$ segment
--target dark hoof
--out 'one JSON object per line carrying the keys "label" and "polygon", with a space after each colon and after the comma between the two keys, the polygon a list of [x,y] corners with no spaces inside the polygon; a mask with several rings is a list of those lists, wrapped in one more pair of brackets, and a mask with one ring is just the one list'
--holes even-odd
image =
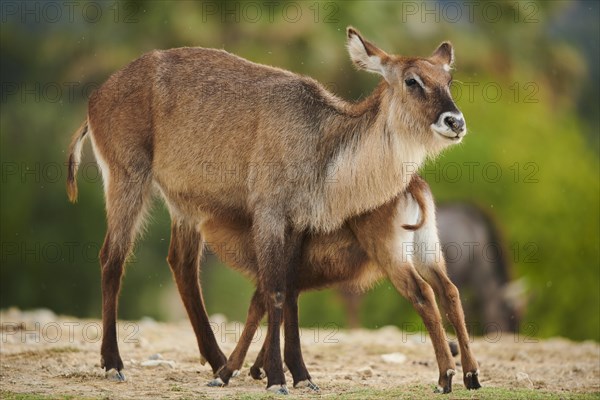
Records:
{"label": "dark hoof", "polygon": [[101,360],[100,362],[101,368],[104,368],[107,372],[113,369],[119,371],[123,370],[124,366],[119,354],[117,353],[118,354],[114,355],[101,356]]}
{"label": "dark hoof", "polygon": [[207,386],[212,387],[222,387],[226,386],[226,383],[219,377],[218,377],[208,382]]}
{"label": "dark hoof", "polygon": [[481,386],[478,379],[478,371],[473,371],[475,372],[469,372],[465,373],[464,377],[464,381],[465,387],[469,390],[476,390],[480,388],[481,388]]}
{"label": "dark hoof", "polygon": [[453,377],[456,373],[456,371],[452,369],[448,369],[450,370],[447,370],[445,376],[441,376],[439,380],[438,385],[434,392],[439,393],[447,394],[452,392],[452,381]]}
{"label": "dark hoof", "polygon": [[267,387],[267,391],[279,395],[288,395],[289,393],[288,389],[287,389],[286,385],[280,385],[277,384]]}
{"label": "dark hoof", "polygon": [[232,371],[232,370],[227,367],[227,365],[225,365],[220,368],[219,368],[215,374],[215,378],[220,378],[224,384],[225,385],[227,385],[229,381],[232,377],[236,376],[239,374],[239,370]]}
{"label": "dark hoof", "polygon": [[301,381],[294,385],[294,388],[308,388],[315,392],[320,392],[320,388],[314,383],[309,379],[307,380],[305,380]]}
{"label": "dark hoof", "polygon": [[265,378],[266,377],[266,373],[265,372],[262,368],[254,366],[253,365],[250,369],[249,375],[254,379],[257,380],[261,380]]}
{"label": "dark hoof", "polygon": [[112,381],[119,382],[125,382],[126,380],[125,376],[122,371],[119,371],[113,368],[106,371],[105,375],[107,379]]}
{"label": "dark hoof", "polygon": [[453,341],[450,341],[448,344],[452,356],[455,357],[458,355],[459,355],[459,349],[457,343]]}

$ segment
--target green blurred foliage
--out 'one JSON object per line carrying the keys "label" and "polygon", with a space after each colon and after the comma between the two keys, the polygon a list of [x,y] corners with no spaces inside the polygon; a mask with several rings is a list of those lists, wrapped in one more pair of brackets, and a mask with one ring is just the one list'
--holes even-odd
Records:
{"label": "green blurred foliage", "polygon": [[[69,205],[64,190],[66,149],[72,133],[84,119],[88,93],[124,64],[153,49],[186,46],[219,47],[259,63],[274,65],[316,78],[345,99],[359,99],[370,93],[378,78],[352,69],[344,45],[346,25],[352,25],[381,47],[395,54],[427,55],[444,39],[452,40],[457,56],[454,93],[471,131],[461,146],[452,149],[422,169],[438,201],[470,200],[490,211],[501,225],[515,267],[514,276],[526,281],[528,304],[523,324],[535,327],[535,335],[600,340],[598,88],[598,5],[592,2],[493,2],[494,8],[477,8],[457,20],[446,2],[279,2],[272,13],[259,2],[260,16],[241,2],[147,2],[98,3],[101,16],[87,2],[74,2],[73,14],[59,4],[59,19],[41,3],[3,2],[1,32],[1,158],[2,162],[0,307],[48,307],[60,313],[97,318],[100,313],[99,267],[97,257],[105,229],[102,183],[93,167],[79,173],[80,203]],[[121,297],[120,317],[132,319],[148,315],[162,320],[183,316],[165,259],[169,240],[169,215],[158,201],[152,213],[153,219],[128,266]],[[245,278],[208,255],[201,274],[208,312],[226,314],[229,318],[243,320],[253,287]],[[386,280],[365,296],[360,315],[366,327],[419,322],[417,316]],[[301,303],[301,323],[308,325],[346,322],[342,300],[333,290],[304,294]],[[89,146],[82,163],[93,163]],[[23,14],[24,3],[35,11]]]}

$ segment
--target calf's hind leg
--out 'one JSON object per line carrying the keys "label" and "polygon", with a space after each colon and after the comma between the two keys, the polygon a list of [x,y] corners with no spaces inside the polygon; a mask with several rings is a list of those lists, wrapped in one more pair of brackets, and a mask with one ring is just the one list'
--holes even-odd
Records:
{"label": "calf's hind leg", "polygon": [[[266,312],[265,304],[261,293],[256,290],[252,298],[244,328],[241,336],[234,350],[225,364],[217,373],[218,376],[207,385],[210,386],[223,386],[227,384],[236,371],[240,370],[254,335],[260,323]],[[264,354],[264,350],[260,351]]]}
{"label": "calf's hind leg", "polygon": [[[293,377],[295,387],[307,387],[318,392],[318,386],[313,383],[302,359],[297,314],[298,316],[297,302],[298,292],[291,290],[286,299],[284,306],[284,324],[285,334],[284,359]],[[247,319],[241,337],[229,358],[226,365],[217,372],[218,376],[207,385],[211,386],[223,386],[227,384],[235,372],[240,370],[253,337],[266,310],[264,297],[256,290],[251,301]],[[267,338],[262,346],[255,363],[250,370],[250,374],[253,378],[258,380],[264,377],[262,369],[265,351],[270,339]]]}
{"label": "calf's hind leg", "polygon": [[[294,387],[307,387],[315,391],[320,391],[319,387],[313,383],[311,377],[306,368],[302,357],[299,333],[297,301],[298,295],[296,291],[291,291],[286,300],[284,307],[284,323],[285,335],[284,356],[285,362],[293,377],[294,381]],[[248,318],[242,336],[230,358],[227,365],[228,369],[227,374],[231,376],[230,371],[240,368],[249,346],[252,338],[264,313],[263,298],[255,292],[251,304]],[[265,349],[269,339],[266,339],[253,365],[250,369],[250,375],[257,380],[264,378],[263,369]],[[258,309],[261,314],[256,314]],[[234,364],[230,365],[233,359]]]}

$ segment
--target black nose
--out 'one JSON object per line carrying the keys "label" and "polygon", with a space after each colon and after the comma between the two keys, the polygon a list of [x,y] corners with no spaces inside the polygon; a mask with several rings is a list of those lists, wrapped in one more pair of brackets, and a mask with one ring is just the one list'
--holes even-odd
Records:
{"label": "black nose", "polygon": [[444,122],[452,131],[456,133],[460,133],[463,129],[464,125],[464,120],[461,118],[457,118],[450,116],[448,116],[444,118]]}

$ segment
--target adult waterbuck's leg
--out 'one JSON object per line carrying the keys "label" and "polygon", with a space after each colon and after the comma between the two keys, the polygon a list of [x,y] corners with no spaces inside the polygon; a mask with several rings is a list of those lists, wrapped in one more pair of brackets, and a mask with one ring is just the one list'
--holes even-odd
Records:
{"label": "adult waterbuck's leg", "polygon": [[267,377],[267,390],[286,395],[288,391],[285,383],[280,346],[280,326],[283,319],[283,311],[288,285],[288,280],[299,263],[299,257],[301,253],[302,235],[294,230],[287,224],[285,214],[279,209],[277,204],[259,205],[254,215],[252,230],[258,266],[258,290],[263,293],[266,305],[268,320],[267,336],[265,342],[264,367]]}
{"label": "adult waterbuck's leg", "polygon": [[204,304],[199,281],[199,269],[204,244],[197,226],[188,223],[174,218],[171,230],[171,241],[167,260],[173,273],[178,289],[196,336],[201,356],[209,362],[214,374],[226,364],[226,358],[218,345],[210,324]]}
{"label": "adult waterbuck's leg", "polygon": [[[143,215],[149,190],[149,177],[142,173],[136,176],[123,170],[103,170],[105,183],[107,218],[107,231],[104,242],[100,252],[102,300],[103,335],[101,349],[101,365],[108,373],[113,369],[116,373],[112,378],[121,381],[125,380],[122,370],[123,364],[119,352],[117,341],[117,329],[116,322],[117,318],[118,298],[125,261],[131,250]],[[96,157],[100,157],[98,152]]]}
{"label": "adult waterbuck's leg", "polygon": [[466,327],[464,315],[458,290],[448,277],[435,222],[433,201],[429,193],[427,207],[430,216],[423,227],[415,232],[413,253],[415,265],[420,275],[431,285],[456,333],[460,350],[464,384],[467,389],[477,389],[481,387],[478,378],[478,365],[472,353],[469,343],[469,337]]}
{"label": "adult waterbuck's leg", "polygon": [[298,307],[298,291],[291,288],[289,288],[284,308],[284,335],[285,339],[284,350],[284,359],[287,366],[292,375],[294,382],[294,387],[307,387],[315,391],[320,391],[319,387],[311,381],[312,379],[306,367],[302,356],[299,332]]}

